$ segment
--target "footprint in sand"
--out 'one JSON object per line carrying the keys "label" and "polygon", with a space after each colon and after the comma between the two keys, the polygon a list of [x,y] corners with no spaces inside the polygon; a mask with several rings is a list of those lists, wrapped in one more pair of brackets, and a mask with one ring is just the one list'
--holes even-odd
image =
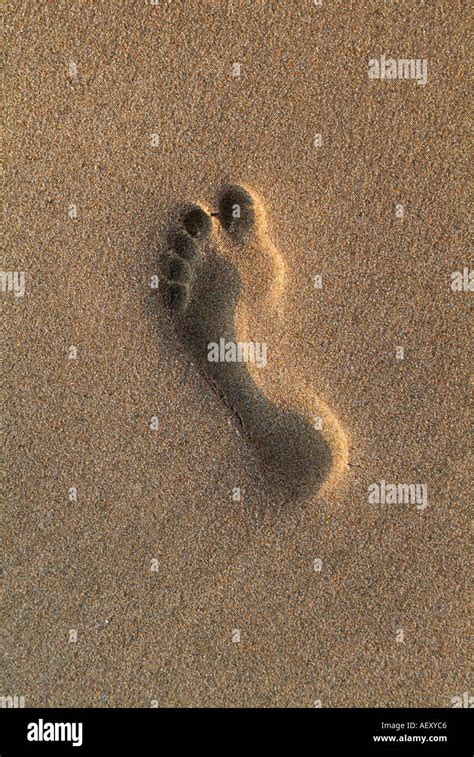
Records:
{"label": "footprint in sand", "polygon": [[[328,422],[322,424],[330,433],[316,430],[310,421],[289,409],[281,408],[267,398],[257,384],[255,365],[247,361],[253,348],[241,340],[246,321],[265,309],[277,303],[284,290],[285,266],[283,259],[268,238],[263,206],[254,193],[236,185],[225,187],[218,200],[218,212],[212,215],[199,205],[190,205],[183,211],[178,228],[171,235],[168,248],[161,256],[162,292],[180,338],[219,397],[227,404],[249,441],[268,483],[288,500],[305,499],[317,492],[341,464],[344,453],[343,435],[331,412],[327,411]],[[263,358],[265,345],[254,344],[253,358]],[[239,275],[239,261],[246,260],[245,274]]]}

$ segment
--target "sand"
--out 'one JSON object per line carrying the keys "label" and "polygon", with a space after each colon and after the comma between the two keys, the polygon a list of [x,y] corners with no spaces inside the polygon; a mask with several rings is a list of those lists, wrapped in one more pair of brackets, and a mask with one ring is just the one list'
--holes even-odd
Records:
{"label": "sand", "polygon": [[[451,273],[468,267],[465,42],[467,4],[459,2],[272,2],[60,2],[8,4],[6,18],[6,271],[25,272],[25,295],[1,294],[5,321],[6,535],[3,694],[24,696],[27,706],[358,707],[448,707],[468,689],[468,511],[467,480],[469,291],[452,291]],[[273,400],[313,415],[331,415],[346,445],[331,485],[292,509],[275,508],[250,447],[177,340],[151,281],[177,205],[195,201],[215,210],[218,191],[227,182],[239,182],[257,192],[269,223],[261,260],[280,260],[275,277],[259,276],[258,248],[235,259],[245,282],[245,309],[253,330],[268,340],[270,357],[262,387]],[[382,55],[428,60],[428,82],[368,80],[368,60]],[[427,485],[428,505],[369,503],[368,487],[379,481]],[[251,307],[263,279],[279,308]]]}

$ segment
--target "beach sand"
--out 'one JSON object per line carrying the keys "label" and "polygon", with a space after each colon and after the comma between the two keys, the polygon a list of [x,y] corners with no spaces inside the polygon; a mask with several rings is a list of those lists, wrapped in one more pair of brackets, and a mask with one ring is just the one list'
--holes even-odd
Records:
{"label": "beach sand", "polygon": [[[6,18],[6,270],[25,273],[25,295],[1,294],[7,330],[5,359],[6,494],[5,653],[2,694],[24,696],[27,706],[161,707],[449,707],[468,690],[468,501],[466,484],[469,386],[468,291],[453,291],[451,273],[468,267],[465,42],[467,2],[284,2],[210,1],[68,3],[9,3]],[[241,275],[248,333],[268,342],[268,364],[257,377],[270,401],[333,424],[337,462],[325,487],[288,508],[277,502],[247,440],[183,348],[153,283],[165,239],[180,203],[201,203],[215,213],[219,190],[228,182],[249,186],[258,196],[269,223],[262,248],[229,250]],[[369,80],[368,61],[383,55],[428,60],[428,82]],[[369,486],[380,481],[427,486],[427,505],[369,503]]]}

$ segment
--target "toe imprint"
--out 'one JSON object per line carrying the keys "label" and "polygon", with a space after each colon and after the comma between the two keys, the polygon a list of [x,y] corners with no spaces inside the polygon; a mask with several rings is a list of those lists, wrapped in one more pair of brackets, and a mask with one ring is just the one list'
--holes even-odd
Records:
{"label": "toe imprint", "polygon": [[225,188],[220,197],[219,202],[219,218],[223,227],[234,240],[238,242],[244,242],[252,234],[255,223],[255,208],[253,199],[249,192],[242,187],[236,185],[232,185]]}
{"label": "toe imprint", "polygon": [[182,231],[178,231],[171,236],[169,244],[171,249],[179,256],[185,260],[192,261],[196,259],[199,253],[199,248],[194,239],[186,232]]}
{"label": "toe imprint", "polygon": [[168,308],[176,313],[184,311],[187,305],[188,299],[188,288],[181,284],[174,282],[168,282],[164,290],[163,295],[164,301]]}
{"label": "toe imprint", "polygon": [[182,217],[182,224],[184,228],[192,237],[200,239],[209,236],[212,228],[212,221],[210,217],[200,205],[192,205],[185,210]]}
{"label": "toe imprint", "polygon": [[163,276],[171,282],[183,284],[189,283],[191,276],[191,267],[187,261],[172,251],[168,251],[163,254],[160,266],[161,271]]}

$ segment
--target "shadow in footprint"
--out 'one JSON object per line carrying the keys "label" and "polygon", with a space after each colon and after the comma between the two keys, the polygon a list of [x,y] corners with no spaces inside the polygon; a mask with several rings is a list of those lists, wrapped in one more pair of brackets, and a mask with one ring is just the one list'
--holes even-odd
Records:
{"label": "shadow in footprint", "polygon": [[172,247],[162,258],[162,271],[165,278],[163,289],[164,300],[172,313],[176,330],[185,346],[216,393],[228,406],[249,440],[271,490],[288,504],[307,498],[316,493],[329,475],[332,461],[331,449],[321,434],[304,419],[292,411],[280,408],[269,400],[254,382],[245,362],[209,361],[210,344],[231,343],[238,345],[235,321],[235,311],[239,298],[241,282],[237,269],[225,258],[217,253],[208,241],[211,229],[210,217],[198,206],[192,206],[182,217],[181,228],[171,238]]}

